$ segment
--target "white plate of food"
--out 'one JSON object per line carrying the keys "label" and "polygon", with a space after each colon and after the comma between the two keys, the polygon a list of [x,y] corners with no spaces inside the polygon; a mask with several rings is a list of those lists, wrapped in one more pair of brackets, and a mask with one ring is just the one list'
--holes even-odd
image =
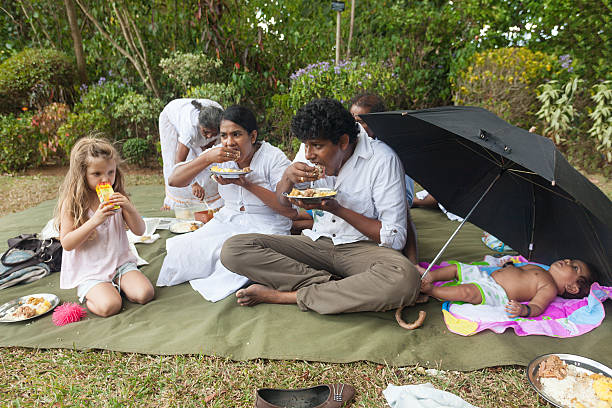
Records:
{"label": "white plate of food", "polygon": [[578,406],[589,407],[608,406],[612,405],[612,369],[599,362],[580,356],[568,354],[546,354],[533,359],[527,367],[527,376],[530,383],[539,395],[548,402],[556,407],[570,407]]}
{"label": "white plate of food", "polygon": [[195,231],[200,228],[205,224],[200,221],[191,220],[187,221],[179,221],[174,223],[170,225],[169,230],[176,234],[180,234],[187,233]]}
{"label": "white plate of food", "polygon": [[245,175],[250,173],[251,169],[248,167],[241,169],[227,168],[223,168],[216,166],[210,168],[212,174],[218,176],[226,178],[237,178],[241,175]]}
{"label": "white plate of food", "polygon": [[330,188],[309,188],[302,190],[294,188],[290,193],[283,193],[283,196],[287,197],[292,199],[301,200],[307,203],[317,203],[322,201],[322,200],[334,198],[337,195],[337,191]]}
{"label": "white plate of food", "polygon": [[0,306],[0,322],[5,323],[10,323],[29,320],[43,315],[53,310],[59,303],[59,297],[53,294],[47,293],[42,293],[40,294],[34,294],[21,297],[8,302]]}

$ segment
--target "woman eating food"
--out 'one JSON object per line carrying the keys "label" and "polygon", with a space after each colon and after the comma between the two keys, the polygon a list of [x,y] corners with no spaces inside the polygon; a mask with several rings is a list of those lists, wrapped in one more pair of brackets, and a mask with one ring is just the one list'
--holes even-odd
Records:
{"label": "woman eating food", "polygon": [[[169,179],[170,185],[179,187],[187,185],[209,174],[206,170],[215,169],[212,177],[218,184],[218,190],[226,205],[207,223],[195,232],[171,238],[166,243],[167,252],[156,286],[171,286],[190,280],[191,286],[209,301],[218,301],[233,293],[248,281],[245,277],[232,273],[221,264],[219,257],[221,248],[226,239],[237,234],[253,232],[263,232],[273,234],[288,234],[291,226],[291,218],[296,217],[297,211],[280,204],[275,194],[276,185],[290,162],[281,150],[264,141],[258,141],[258,130],[255,116],[249,109],[239,106],[232,106],[223,113],[220,125],[221,144],[208,149],[191,161],[176,165]],[[232,178],[220,176],[214,173],[231,174]]]}

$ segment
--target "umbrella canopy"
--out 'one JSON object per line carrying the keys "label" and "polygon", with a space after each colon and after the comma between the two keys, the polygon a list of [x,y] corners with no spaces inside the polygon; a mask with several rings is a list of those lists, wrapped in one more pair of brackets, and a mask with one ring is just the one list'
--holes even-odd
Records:
{"label": "umbrella canopy", "polygon": [[469,221],[494,235],[532,261],[549,264],[558,259],[575,258],[588,262],[598,269],[598,282],[605,285],[612,285],[612,202],[594,185],[571,166],[550,140],[511,125],[485,109],[474,107],[443,107],[423,110],[375,113],[361,116],[374,133],[396,151],[403,163],[407,174],[425,188],[449,211],[465,217],[490,187],[471,215]]}

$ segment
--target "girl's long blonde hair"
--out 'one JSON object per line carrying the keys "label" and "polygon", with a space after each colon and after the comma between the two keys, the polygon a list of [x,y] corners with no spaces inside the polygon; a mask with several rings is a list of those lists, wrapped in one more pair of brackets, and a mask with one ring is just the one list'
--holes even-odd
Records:
{"label": "girl's long blonde hair", "polygon": [[73,228],[77,228],[84,224],[89,218],[87,214],[89,203],[89,189],[86,178],[87,169],[91,159],[98,158],[102,158],[108,160],[114,160],[117,166],[113,190],[127,196],[124,187],[123,173],[121,167],[122,161],[117,151],[111,143],[105,139],[98,137],[84,137],[77,141],[72,150],[70,156],[70,166],[67,174],[60,188],[59,197],[55,210],[55,224],[59,231],[61,220],[61,215],[62,211],[68,211],[73,220]]}

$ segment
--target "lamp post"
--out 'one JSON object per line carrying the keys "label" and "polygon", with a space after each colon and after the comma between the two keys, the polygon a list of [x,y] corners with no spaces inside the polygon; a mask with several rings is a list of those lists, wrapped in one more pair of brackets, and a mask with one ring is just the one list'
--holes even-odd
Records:
{"label": "lamp post", "polygon": [[345,6],[345,1],[332,1],[332,10],[337,11],[337,18],[336,41],[336,54],[335,65],[338,66],[340,57],[340,42],[341,30],[340,32],[341,14],[343,10],[344,12]]}

